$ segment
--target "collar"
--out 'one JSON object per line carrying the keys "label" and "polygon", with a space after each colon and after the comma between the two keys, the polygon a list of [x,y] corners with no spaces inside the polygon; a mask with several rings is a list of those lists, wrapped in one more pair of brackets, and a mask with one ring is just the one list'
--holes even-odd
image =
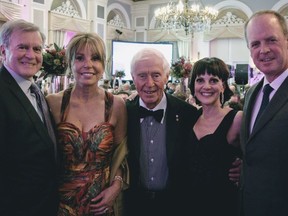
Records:
{"label": "collar", "polygon": [[32,78],[29,80],[25,79],[18,74],[14,72],[11,68],[7,67],[8,66],[4,64],[4,65],[7,70],[15,80],[19,86],[25,94],[29,94],[30,91],[29,90],[30,87],[32,82]]}
{"label": "collar", "polygon": [[24,93],[27,94],[29,93],[29,89],[31,85],[32,81],[32,77],[31,80],[29,80],[25,79],[11,69],[5,65],[4,65],[7,70],[15,80]]}
{"label": "collar", "polygon": [[270,84],[270,85],[274,90],[272,91],[276,92],[281,85],[288,76],[288,69],[285,70],[285,71],[274,80],[272,81],[274,82],[269,83],[264,75],[264,77],[263,88],[266,84]]}
{"label": "collar", "polygon": [[[163,124],[164,119],[166,111],[167,105],[167,98],[164,92],[163,95],[163,96],[161,100],[153,109],[149,109],[140,97],[139,98],[139,105],[149,110],[155,111],[161,109],[163,109],[164,110],[163,115],[163,117],[161,121],[161,124]],[[141,118],[140,121],[141,123],[143,120],[143,118]]]}

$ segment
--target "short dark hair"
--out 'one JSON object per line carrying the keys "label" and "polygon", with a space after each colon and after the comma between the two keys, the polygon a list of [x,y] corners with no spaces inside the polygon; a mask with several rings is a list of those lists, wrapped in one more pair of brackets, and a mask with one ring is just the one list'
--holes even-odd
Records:
{"label": "short dark hair", "polygon": [[[224,95],[224,99],[223,101],[224,103],[229,100],[233,93],[229,87],[228,83],[228,79],[230,74],[230,72],[226,63],[222,60],[216,57],[208,57],[201,59],[194,63],[192,71],[191,79],[189,87],[192,95],[194,96],[195,92],[195,81],[198,76],[203,75],[206,73],[210,75],[216,76],[220,78],[224,84],[225,86]],[[196,97],[195,99],[197,104],[200,104],[200,102]]]}

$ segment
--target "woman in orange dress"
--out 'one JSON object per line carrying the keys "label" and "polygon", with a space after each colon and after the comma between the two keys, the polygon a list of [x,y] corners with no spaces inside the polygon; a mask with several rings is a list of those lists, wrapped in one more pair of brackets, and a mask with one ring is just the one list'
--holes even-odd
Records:
{"label": "woman in orange dress", "polygon": [[67,47],[66,51],[66,55],[68,63],[68,68],[73,74],[75,81],[73,86],[58,93],[46,96],[57,126],[59,150],[63,157],[59,191],[60,197],[59,216],[118,215],[118,208],[115,208],[116,199],[127,182],[127,176],[126,155],[127,151],[126,142],[126,134],[127,114],[124,100],[117,96],[115,96],[98,86],[98,82],[102,77],[104,72],[106,55],[104,42],[97,34],[91,33],[79,33],[72,38]]}

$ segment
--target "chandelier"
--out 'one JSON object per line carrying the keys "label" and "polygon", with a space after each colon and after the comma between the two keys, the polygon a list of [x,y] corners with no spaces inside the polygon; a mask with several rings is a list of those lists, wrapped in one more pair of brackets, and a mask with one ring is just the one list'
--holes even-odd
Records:
{"label": "chandelier", "polygon": [[200,32],[210,30],[211,21],[213,21],[218,16],[218,12],[216,9],[207,6],[203,9],[201,4],[195,1],[191,4],[188,3],[188,0],[185,0],[184,4],[179,0],[178,5],[174,2],[167,3],[168,5],[158,9],[155,12],[155,16],[156,20],[160,22],[161,28],[167,30],[177,30],[184,29],[186,34],[186,35],[191,34],[195,32]]}

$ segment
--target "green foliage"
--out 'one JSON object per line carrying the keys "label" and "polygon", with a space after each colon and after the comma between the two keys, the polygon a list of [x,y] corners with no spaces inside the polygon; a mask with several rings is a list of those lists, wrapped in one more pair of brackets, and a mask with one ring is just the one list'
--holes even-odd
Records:
{"label": "green foliage", "polygon": [[49,76],[50,75],[64,75],[66,71],[67,65],[67,63],[65,57],[65,50],[64,48],[60,48],[55,42],[54,45],[54,49],[50,49],[50,47],[46,48],[44,52],[43,53],[43,61],[41,70],[45,73],[45,77]]}
{"label": "green foliage", "polygon": [[121,78],[125,77],[125,73],[124,70],[116,70],[115,77],[117,77]]}

